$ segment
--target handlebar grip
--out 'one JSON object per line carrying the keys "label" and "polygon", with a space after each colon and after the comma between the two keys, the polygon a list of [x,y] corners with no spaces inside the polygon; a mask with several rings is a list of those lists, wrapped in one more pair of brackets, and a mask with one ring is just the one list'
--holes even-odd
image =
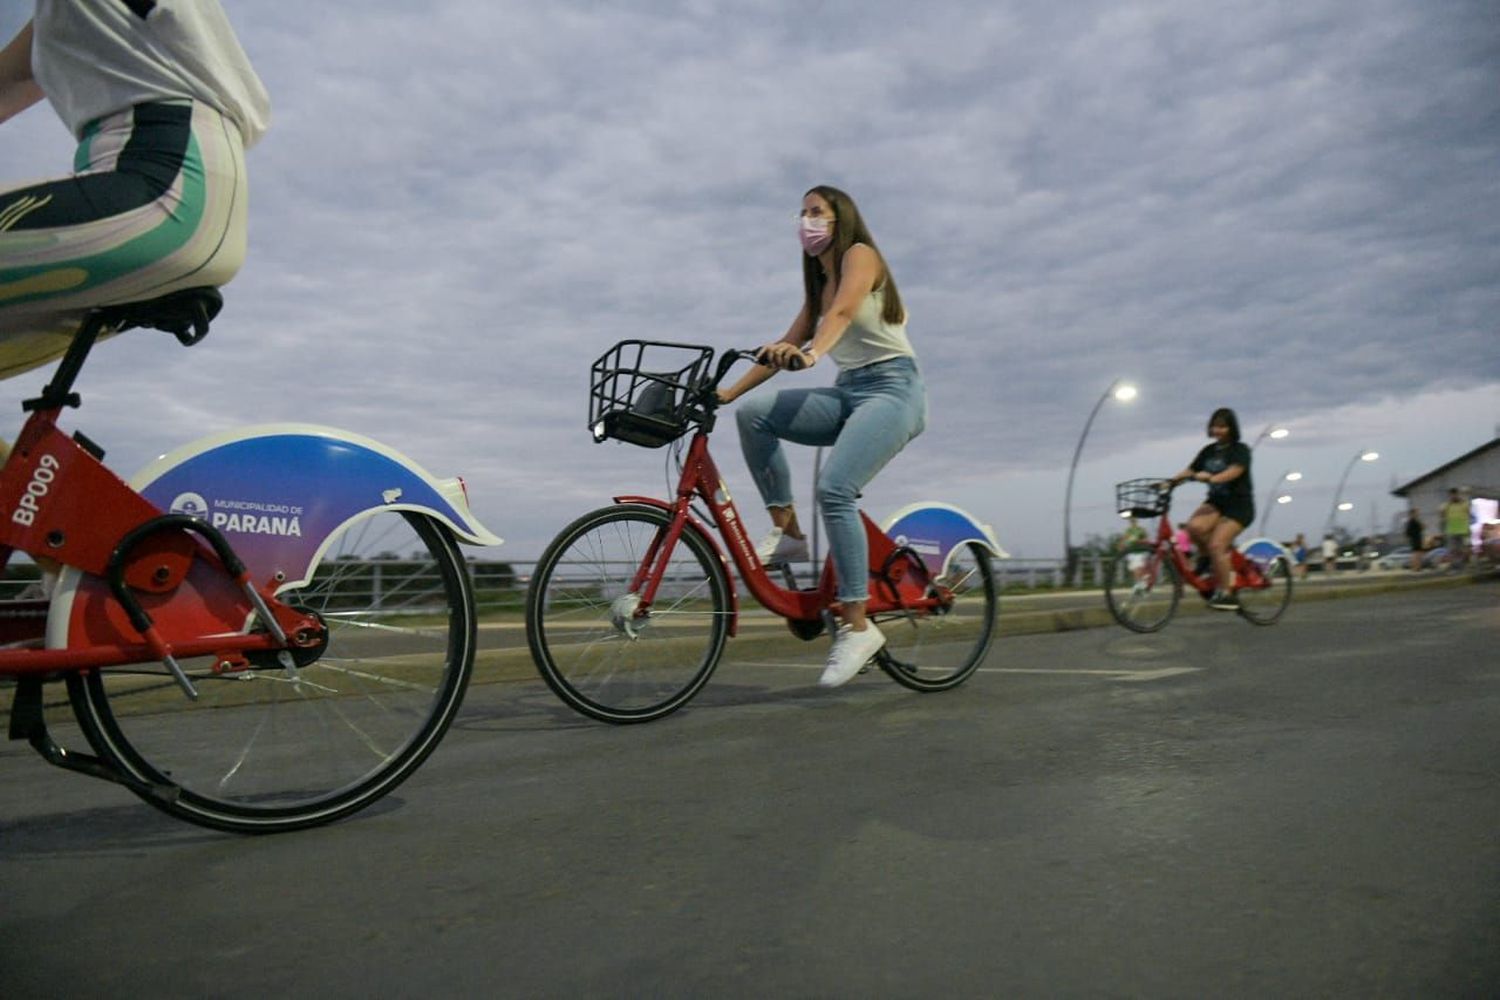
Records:
{"label": "handlebar grip", "polygon": [[[799,371],[808,367],[805,355],[799,351],[789,361],[786,366],[786,370]],[[765,359],[765,353],[762,349],[751,352],[743,352],[757,364],[770,367]]]}

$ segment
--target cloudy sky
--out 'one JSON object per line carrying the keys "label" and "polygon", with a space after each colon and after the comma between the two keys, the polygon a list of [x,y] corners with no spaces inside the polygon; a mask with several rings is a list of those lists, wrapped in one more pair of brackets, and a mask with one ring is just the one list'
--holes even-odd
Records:
{"label": "cloudy sky", "polygon": [[[388,442],[440,475],[464,474],[477,511],[515,559],[534,558],[563,523],[620,492],[664,490],[664,452],[591,442],[585,428],[588,362],[629,336],[744,348],[779,337],[800,305],[794,214],[807,187],[831,182],[858,200],[900,284],[932,401],[929,428],[867,490],[866,507],[877,517],[914,498],[953,501],[990,522],[1015,556],[1060,555],[1066,471],[1090,409],[1117,377],[1140,386],[1133,404],[1105,403],[1087,439],[1074,489],[1073,538],[1113,530],[1112,483],[1180,469],[1202,443],[1208,413],[1232,405],[1251,438],[1275,423],[1292,432],[1255,450],[1258,505],[1286,470],[1303,472],[1270,533],[1321,532],[1348,459],[1369,448],[1383,456],[1349,475],[1347,521],[1363,532],[1397,513],[1390,489],[1500,435],[1500,18],[1491,0],[1149,0],[863,0],[859,1],[599,0],[365,0],[304,4],[224,2],[274,100],[274,128],[251,153],[251,252],[210,339],[188,352],[163,335],[133,333],[102,346],[84,375],[78,419],[123,474],[198,434],[247,422],[298,420],[350,428]],[[38,106],[0,129],[0,178],[18,183],[64,171],[73,144],[48,107]],[[729,425],[716,449],[743,511],[758,506]],[[0,34],[9,39],[30,13],[28,0],[0,0]],[[11,409],[41,384],[36,373],[0,385],[0,406]],[[779,385],[825,383],[830,365],[778,378]]]}

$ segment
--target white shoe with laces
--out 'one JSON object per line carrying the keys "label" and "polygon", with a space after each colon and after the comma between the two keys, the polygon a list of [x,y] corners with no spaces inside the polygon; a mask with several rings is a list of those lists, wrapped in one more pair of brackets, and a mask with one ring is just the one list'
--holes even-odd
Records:
{"label": "white shoe with laces", "polygon": [[884,646],[886,639],[878,627],[871,622],[864,631],[856,631],[848,624],[839,627],[835,635],[825,668],[818,682],[820,687],[831,688],[840,686],[852,679],[869,660]]}
{"label": "white shoe with laces", "polygon": [[772,527],[756,546],[756,553],[762,564],[769,565],[785,562],[807,561],[811,556],[806,538],[795,538],[784,533],[783,529]]}

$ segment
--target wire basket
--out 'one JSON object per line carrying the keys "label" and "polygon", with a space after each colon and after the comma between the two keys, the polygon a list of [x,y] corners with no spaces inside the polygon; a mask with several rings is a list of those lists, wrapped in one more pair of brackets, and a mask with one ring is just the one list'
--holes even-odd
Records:
{"label": "wire basket", "polygon": [[1155,478],[1145,478],[1126,481],[1116,485],[1116,507],[1121,516],[1144,518],[1160,516],[1167,512],[1170,493],[1170,480]]}
{"label": "wire basket", "polygon": [[648,448],[659,448],[683,436],[700,414],[694,405],[697,387],[706,377],[714,349],[703,346],[627,339],[617,344],[592,364],[589,426],[596,441],[613,439]]}

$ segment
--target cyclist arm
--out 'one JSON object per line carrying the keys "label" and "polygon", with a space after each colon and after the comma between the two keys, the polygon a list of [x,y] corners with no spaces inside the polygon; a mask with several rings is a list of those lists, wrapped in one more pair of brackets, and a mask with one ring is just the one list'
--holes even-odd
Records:
{"label": "cyclist arm", "polygon": [[881,264],[878,256],[873,249],[863,244],[854,244],[844,255],[838,288],[833,303],[822,317],[807,349],[817,358],[821,358],[836,344],[846,331],[864,300],[871,294],[881,274]]}
{"label": "cyclist arm", "polygon": [[1238,464],[1233,464],[1218,473],[1206,475],[1203,482],[1213,484],[1221,484],[1231,482],[1245,474],[1245,466]]}
{"label": "cyclist arm", "polygon": [[[775,374],[778,369],[772,366],[757,364],[750,369],[729,389],[719,389],[720,402],[728,403],[766,381]],[[778,345],[787,344],[790,349],[778,349],[790,353],[795,353],[808,339],[808,320],[805,302],[786,332],[779,340],[763,349],[768,356],[777,353]],[[808,360],[809,365],[815,362]]]}
{"label": "cyclist arm", "polygon": [[827,311],[821,316],[815,331],[811,330],[805,308],[786,335],[779,341],[766,347],[762,356],[777,370],[794,366],[794,358],[800,358],[800,367],[811,367],[831,350],[846,331],[864,300],[869,296],[881,274],[880,259],[873,249],[863,244],[855,244],[846,252],[841,265],[840,279],[834,299]]}
{"label": "cyclist arm", "polygon": [[1245,466],[1236,464],[1230,466],[1218,473],[1210,473],[1205,470],[1194,470],[1189,466],[1170,478],[1173,486],[1189,479],[1207,484],[1219,484],[1231,482],[1245,473]]}
{"label": "cyclist arm", "polygon": [[44,95],[40,87],[33,78],[31,63],[31,54],[33,31],[32,23],[28,21],[15,38],[0,51],[0,123],[8,120],[43,99]]}
{"label": "cyclist arm", "polygon": [[804,367],[812,367],[833,347],[844,334],[861,304],[871,293],[881,273],[880,259],[874,250],[863,244],[855,244],[845,253],[837,292],[831,306],[821,318],[815,332],[811,331],[806,303],[781,339],[765,347],[762,354],[771,364],[757,366],[747,373],[729,390],[720,390],[721,401],[729,402],[770,378],[776,371],[789,366],[794,355],[800,355]]}

